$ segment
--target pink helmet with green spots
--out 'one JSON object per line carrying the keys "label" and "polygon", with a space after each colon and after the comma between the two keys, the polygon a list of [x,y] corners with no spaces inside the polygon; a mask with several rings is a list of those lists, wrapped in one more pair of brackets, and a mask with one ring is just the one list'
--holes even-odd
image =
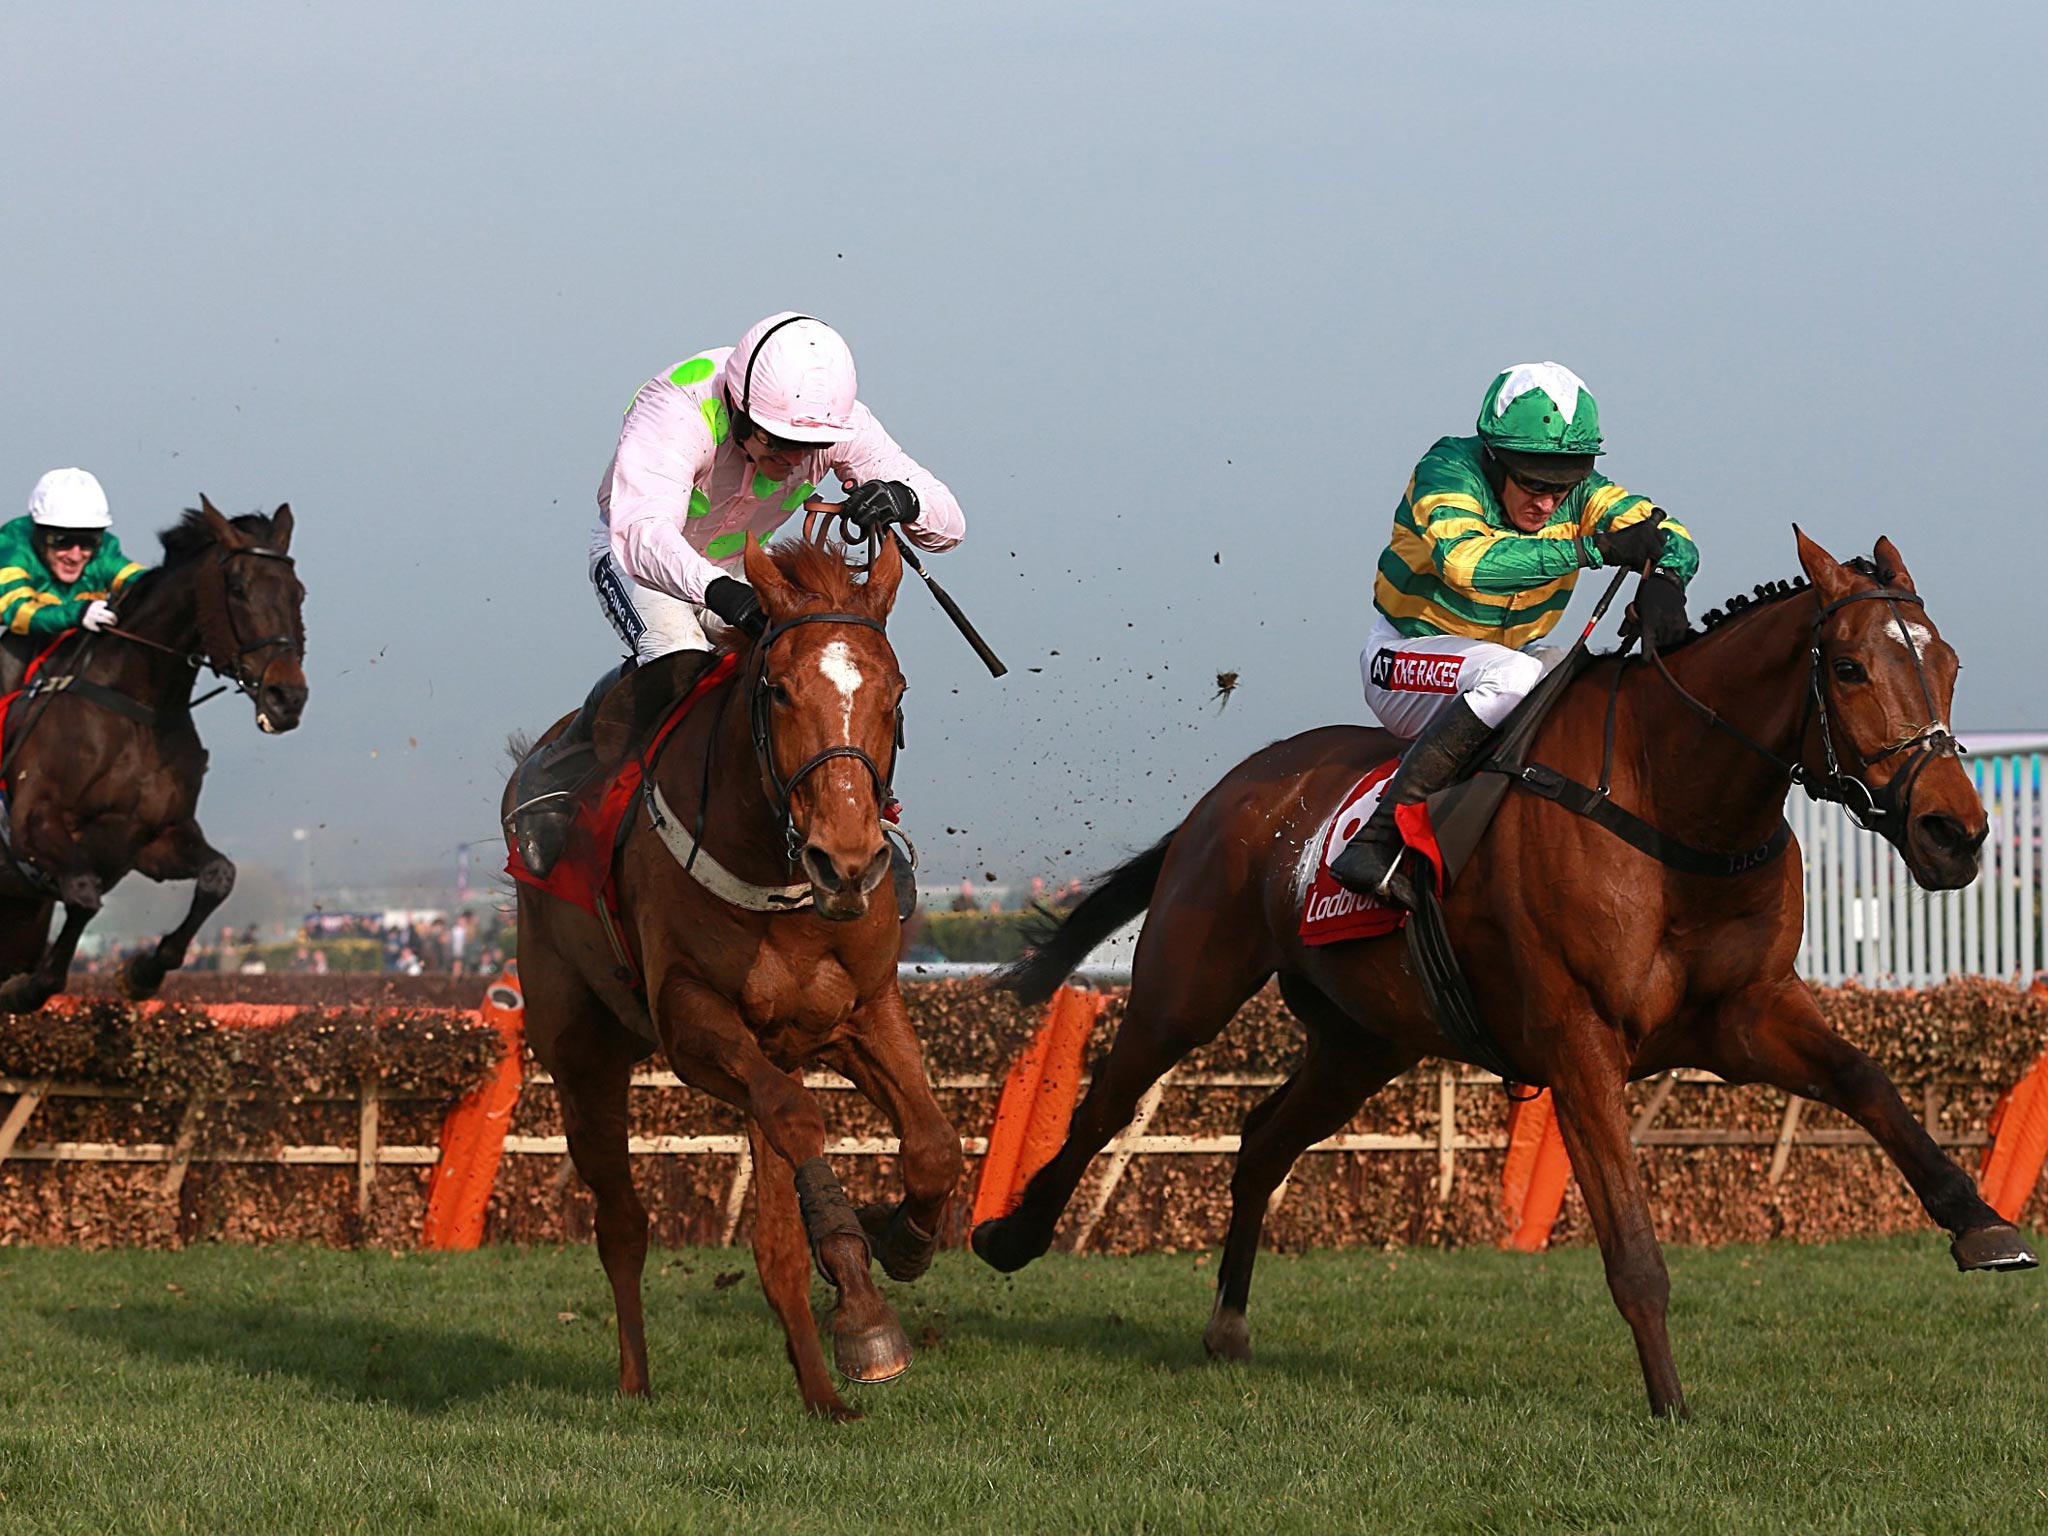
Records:
{"label": "pink helmet with green spots", "polygon": [[781,312],[751,326],[725,363],[724,388],[734,410],[774,436],[797,442],[822,444],[843,441],[854,435],[853,410],[857,392],[857,378],[851,352],[836,330],[820,321],[794,312]]}

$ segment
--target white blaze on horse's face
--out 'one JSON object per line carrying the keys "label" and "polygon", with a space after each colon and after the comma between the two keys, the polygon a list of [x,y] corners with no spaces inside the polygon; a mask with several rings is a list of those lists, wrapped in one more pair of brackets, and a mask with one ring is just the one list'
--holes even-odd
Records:
{"label": "white blaze on horse's face", "polygon": [[1924,625],[1920,623],[1894,618],[1888,621],[1884,631],[1890,638],[1924,658],[1933,640],[1931,631]]}
{"label": "white blaze on horse's face", "polygon": [[833,640],[822,650],[819,662],[821,673],[839,690],[844,710],[842,734],[850,737],[855,695],[863,681],[863,675],[854,659],[849,645],[844,640]]}

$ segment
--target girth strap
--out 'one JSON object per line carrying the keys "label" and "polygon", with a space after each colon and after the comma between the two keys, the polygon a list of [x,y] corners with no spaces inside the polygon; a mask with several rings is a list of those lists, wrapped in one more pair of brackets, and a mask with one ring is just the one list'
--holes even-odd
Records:
{"label": "girth strap", "polygon": [[1664,865],[1690,875],[1721,878],[1743,875],[1770,863],[1786,850],[1793,832],[1784,819],[1768,839],[1753,848],[1734,852],[1705,851],[1673,838],[1613,802],[1605,794],[1540,763],[1531,763],[1514,772],[1489,764],[1480,771],[1503,773],[1514,785],[1588,819]]}

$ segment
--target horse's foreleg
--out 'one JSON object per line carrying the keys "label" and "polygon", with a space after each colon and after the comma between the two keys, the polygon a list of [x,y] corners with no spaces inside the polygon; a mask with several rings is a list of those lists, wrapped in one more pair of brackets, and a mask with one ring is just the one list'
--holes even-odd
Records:
{"label": "horse's foreleg", "polygon": [[774,1150],[759,1126],[750,1120],[748,1126],[753,1162],[756,1209],[753,1244],[757,1272],[770,1305],[784,1328],[788,1353],[807,1411],[841,1421],[862,1417],[842,1400],[832,1383],[811,1310],[810,1297],[811,1260],[792,1169]]}
{"label": "horse's foreleg", "polygon": [[686,974],[672,971],[657,994],[656,1023],[673,1068],[684,1081],[747,1111],[777,1155],[792,1167],[802,1222],[819,1270],[839,1294],[832,1322],[837,1368],[849,1379],[865,1383],[887,1382],[907,1369],[911,1359],[909,1340],[869,1274],[870,1249],[866,1231],[823,1154],[824,1126],[820,1107],[798,1077],[771,1063],[739,1013],[725,997]]}
{"label": "horse's foreleg", "polygon": [[1672,1354],[1666,1324],[1670,1280],[1653,1225],[1634,1150],[1624,1098],[1627,1067],[1619,1037],[1601,1022],[1589,1018],[1565,1028],[1561,1048],[1553,1053],[1552,1088],[1560,1126],[1575,1175],[1583,1191],[1602,1252],[1611,1296],[1633,1332],[1653,1414],[1663,1417],[1689,1416]]}
{"label": "horse's foreleg", "polygon": [[[1306,1012],[1297,988],[1286,988],[1288,1004],[1311,1025],[1310,1043],[1301,1063],[1285,1083],[1247,1115],[1232,1180],[1232,1213],[1218,1274],[1215,1306],[1203,1340],[1210,1358],[1246,1363],[1251,1357],[1246,1309],[1265,1216],[1275,1190],[1309,1146],[1341,1130],[1364,1100],[1414,1063],[1414,1054],[1395,1050],[1386,1042],[1364,1035],[1326,999]],[[1336,1015],[1327,1023],[1323,1008]]]}
{"label": "horse's foreleg", "polygon": [[1849,1116],[1868,1132],[1902,1173],[1932,1219],[1953,1235],[1952,1254],[1962,1270],[2032,1268],[2038,1259],[2016,1230],[1983,1201],[1973,1180],[1939,1148],[1875,1061],[1827,1027],[1809,989],[1795,978],[1742,996],[1722,1008],[1697,1062],[1733,1082],[1762,1082],[1826,1104]]}
{"label": "horse's foreleg", "polygon": [[898,990],[892,985],[856,1015],[849,1038],[831,1057],[859,1089],[887,1115],[900,1140],[899,1166],[905,1197],[894,1205],[880,1203],[864,1208],[860,1214],[885,1272],[898,1281],[914,1281],[926,1272],[936,1251],[947,1206],[963,1174],[959,1135],[941,1110],[931,1089],[921,1049]]}
{"label": "horse's foreleg", "polygon": [[136,861],[137,871],[158,882],[192,879],[195,883],[191,906],[179,925],[160,939],[154,949],[129,961],[120,971],[117,984],[125,997],[137,1000],[154,997],[168,971],[182,967],[193,939],[232,891],[236,877],[236,865],[208,843],[195,820],[188,819],[166,831],[140,851]]}

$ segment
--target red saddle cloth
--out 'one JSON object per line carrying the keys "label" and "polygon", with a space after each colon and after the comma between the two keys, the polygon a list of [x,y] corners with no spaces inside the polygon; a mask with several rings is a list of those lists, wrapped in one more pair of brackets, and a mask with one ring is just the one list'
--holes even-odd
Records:
{"label": "red saddle cloth", "polygon": [[609,925],[615,923],[614,859],[622,823],[631,810],[648,764],[656,759],[663,744],[698,700],[733,674],[739,661],[736,653],[727,653],[698,677],[669,712],[642,751],[627,758],[607,777],[598,779],[579,793],[573,821],[562,855],[545,879],[526,868],[515,841],[509,849],[506,872],[518,881],[574,903]]}
{"label": "red saddle cloth", "polygon": [[[1400,760],[1395,757],[1373,768],[1349,791],[1312,839],[1298,936],[1305,945],[1314,946],[1387,934],[1403,926],[1407,912],[1345,888],[1330,875],[1329,867],[1369,819]],[[1428,859],[1439,893],[1442,889],[1442,858],[1425,803],[1396,807],[1396,825],[1408,849]]]}

